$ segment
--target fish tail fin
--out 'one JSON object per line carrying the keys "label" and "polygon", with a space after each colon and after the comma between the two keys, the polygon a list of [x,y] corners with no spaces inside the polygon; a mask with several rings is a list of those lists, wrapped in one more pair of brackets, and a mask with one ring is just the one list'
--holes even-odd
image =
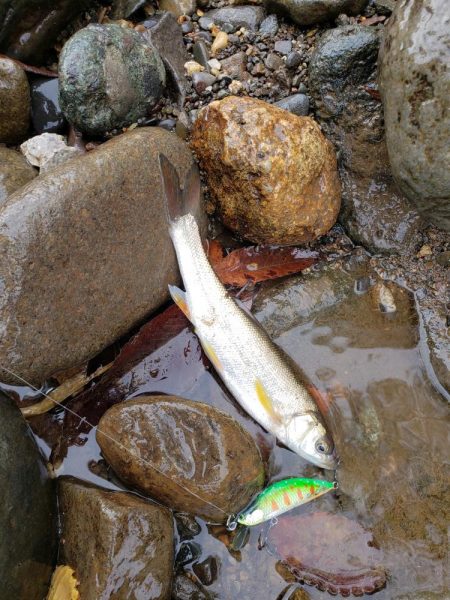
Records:
{"label": "fish tail fin", "polygon": [[176,286],[169,285],[169,291],[172,298],[175,303],[189,320],[191,319],[191,316],[187,299],[186,293]]}
{"label": "fish tail fin", "polygon": [[166,199],[166,211],[169,224],[173,224],[181,217],[188,214],[194,215],[199,204],[200,188],[200,179],[198,169],[195,162],[187,174],[182,193],[181,193],[179,178],[176,170],[172,163],[163,154],[159,154],[159,158],[164,190]]}

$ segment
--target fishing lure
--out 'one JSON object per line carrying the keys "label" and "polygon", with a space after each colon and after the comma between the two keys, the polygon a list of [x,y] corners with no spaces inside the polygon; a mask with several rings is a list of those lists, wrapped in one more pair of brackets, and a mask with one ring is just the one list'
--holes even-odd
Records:
{"label": "fishing lure", "polygon": [[296,507],[311,501],[337,488],[337,482],[330,482],[322,480],[305,478],[290,478],[273,483],[265,489],[242,511],[236,515],[230,515],[227,524],[228,530],[233,531],[239,524],[248,527],[258,525],[264,522],[272,519]]}

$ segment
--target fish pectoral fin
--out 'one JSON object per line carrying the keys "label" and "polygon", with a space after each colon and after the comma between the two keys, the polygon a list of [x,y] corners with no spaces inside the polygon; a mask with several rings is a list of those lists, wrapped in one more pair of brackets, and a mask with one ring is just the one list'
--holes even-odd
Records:
{"label": "fish pectoral fin", "polygon": [[261,405],[264,409],[271,417],[274,421],[281,425],[282,422],[282,418],[276,410],[271,399],[266,390],[264,386],[258,378],[255,383],[255,390],[259,401]]}
{"label": "fish pectoral fin", "polygon": [[189,308],[188,302],[187,301],[186,292],[183,291],[176,286],[169,285],[169,291],[171,296],[173,300],[180,309],[189,320],[191,320],[191,314]]}

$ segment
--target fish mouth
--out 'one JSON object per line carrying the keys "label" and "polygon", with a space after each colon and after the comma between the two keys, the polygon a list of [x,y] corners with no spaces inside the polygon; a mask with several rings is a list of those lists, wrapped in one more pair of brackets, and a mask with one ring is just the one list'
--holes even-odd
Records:
{"label": "fish mouth", "polygon": [[310,454],[302,451],[303,458],[321,468],[328,470],[336,470],[339,463],[339,459],[336,452],[334,450],[332,454],[326,455]]}

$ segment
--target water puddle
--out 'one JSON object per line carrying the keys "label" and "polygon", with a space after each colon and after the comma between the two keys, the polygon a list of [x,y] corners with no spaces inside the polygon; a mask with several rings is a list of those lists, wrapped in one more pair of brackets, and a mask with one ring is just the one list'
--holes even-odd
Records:
{"label": "water puddle", "polygon": [[[336,513],[351,518],[370,531],[382,553],[388,579],[386,588],[376,593],[378,600],[429,600],[448,597],[448,524],[450,520],[448,421],[448,405],[430,381],[412,296],[404,289],[392,286],[397,311],[383,314],[370,289],[362,293],[354,292],[358,273],[347,276],[347,287],[338,293],[330,287],[306,310],[298,298],[293,306],[292,289],[276,287],[264,292],[257,301],[256,312],[279,345],[297,362],[314,385],[328,395],[328,417],[341,458],[337,475],[339,490],[297,510],[291,514],[304,514],[316,511]],[[111,402],[145,393],[166,393],[206,402],[232,415],[257,439],[266,459],[271,481],[287,476],[323,476],[323,472],[281,447],[243,412],[219,382],[204,357],[194,334],[186,323],[171,339],[165,340],[121,378],[118,395]],[[221,600],[288,599],[298,586],[274,554],[261,547],[266,531],[264,527],[254,528],[245,547],[237,552],[228,548],[229,538],[223,527],[212,527],[197,519],[201,532],[183,539],[178,537],[179,569],[192,574],[213,597]],[[80,437],[73,442],[57,471],[58,475],[70,474],[103,486],[116,487],[118,482],[110,477],[102,461],[93,430],[80,431]],[[310,279],[291,278],[285,286],[318,286],[330,273]],[[40,421],[35,420],[36,431],[40,431],[39,443],[49,456],[51,437]],[[332,595],[304,585],[305,594],[297,597],[327,600]],[[62,417],[59,413],[52,421],[60,423]],[[283,310],[286,301],[290,302],[291,310]],[[341,271],[336,279],[345,277]]]}

